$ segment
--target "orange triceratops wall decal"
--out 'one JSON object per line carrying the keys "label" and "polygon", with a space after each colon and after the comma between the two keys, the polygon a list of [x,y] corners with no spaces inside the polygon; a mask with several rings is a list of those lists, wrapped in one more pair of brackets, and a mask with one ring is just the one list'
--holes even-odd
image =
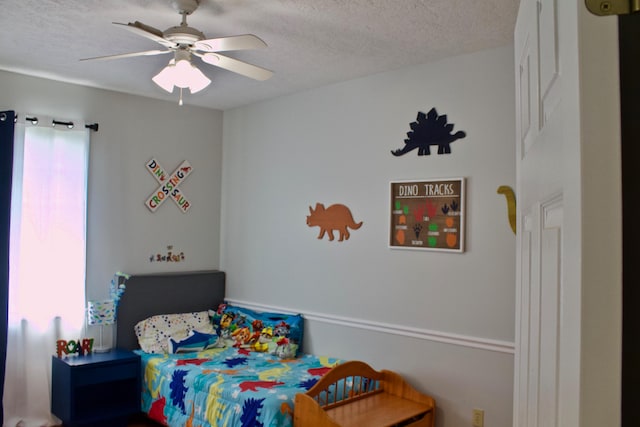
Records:
{"label": "orange triceratops wall decal", "polygon": [[327,232],[330,241],[334,240],[333,230],[338,230],[340,234],[338,241],[348,240],[350,236],[348,228],[355,230],[360,228],[363,222],[355,223],[349,208],[341,204],[334,204],[325,209],[324,204],[317,203],[315,209],[309,206],[310,215],[307,215],[306,222],[309,227],[320,226],[320,233],[317,239],[322,239]]}

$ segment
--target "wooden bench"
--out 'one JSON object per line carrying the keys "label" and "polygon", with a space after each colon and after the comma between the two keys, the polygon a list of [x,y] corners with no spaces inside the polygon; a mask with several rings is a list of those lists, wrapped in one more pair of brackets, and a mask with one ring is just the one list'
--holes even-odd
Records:
{"label": "wooden bench", "polygon": [[388,370],[376,371],[366,363],[358,361],[349,361],[337,366],[327,373],[307,392],[296,395],[294,410],[294,427],[406,427],[433,427],[435,415],[435,403],[434,399],[415,390],[399,375]]}

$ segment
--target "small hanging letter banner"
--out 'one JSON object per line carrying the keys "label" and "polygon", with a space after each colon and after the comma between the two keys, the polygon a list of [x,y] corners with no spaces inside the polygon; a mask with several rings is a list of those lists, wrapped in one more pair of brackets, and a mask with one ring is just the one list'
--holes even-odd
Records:
{"label": "small hanging letter banner", "polygon": [[146,206],[153,212],[168,198],[172,198],[176,204],[183,212],[187,212],[191,205],[182,192],[177,186],[188,177],[192,171],[192,167],[188,161],[184,161],[169,177],[155,158],[146,163],[147,169],[160,185],[145,202]]}

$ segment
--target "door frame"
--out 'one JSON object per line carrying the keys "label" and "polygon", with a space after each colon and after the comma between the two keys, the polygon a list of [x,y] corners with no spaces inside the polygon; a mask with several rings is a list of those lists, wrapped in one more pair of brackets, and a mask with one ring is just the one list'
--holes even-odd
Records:
{"label": "door frame", "polygon": [[621,107],[621,153],[622,175],[623,235],[623,324],[622,353],[622,389],[621,410],[623,427],[631,427],[640,425],[640,412],[636,409],[640,403],[640,391],[637,387],[640,383],[640,340],[640,289],[637,284],[640,273],[640,265],[638,261],[638,246],[636,242],[640,241],[640,228],[637,221],[640,216],[640,192],[637,187],[635,172],[640,162],[640,120],[640,61],[640,14],[619,16],[620,87]]}

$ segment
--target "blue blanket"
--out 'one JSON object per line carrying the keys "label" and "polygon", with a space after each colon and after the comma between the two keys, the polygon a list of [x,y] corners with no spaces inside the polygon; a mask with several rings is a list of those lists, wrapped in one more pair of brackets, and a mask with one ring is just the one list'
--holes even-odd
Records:
{"label": "blue blanket", "polygon": [[151,418],[170,427],[287,427],[293,425],[293,402],[296,394],[306,392],[332,367],[339,363],[337,359],[304,354],[295,359],[282,359],[270,354],[232,347],[224,349],[212,349],[196,353],[174,354],[151,354],[139,352],[142,358],[143,376],[142,410]]}

